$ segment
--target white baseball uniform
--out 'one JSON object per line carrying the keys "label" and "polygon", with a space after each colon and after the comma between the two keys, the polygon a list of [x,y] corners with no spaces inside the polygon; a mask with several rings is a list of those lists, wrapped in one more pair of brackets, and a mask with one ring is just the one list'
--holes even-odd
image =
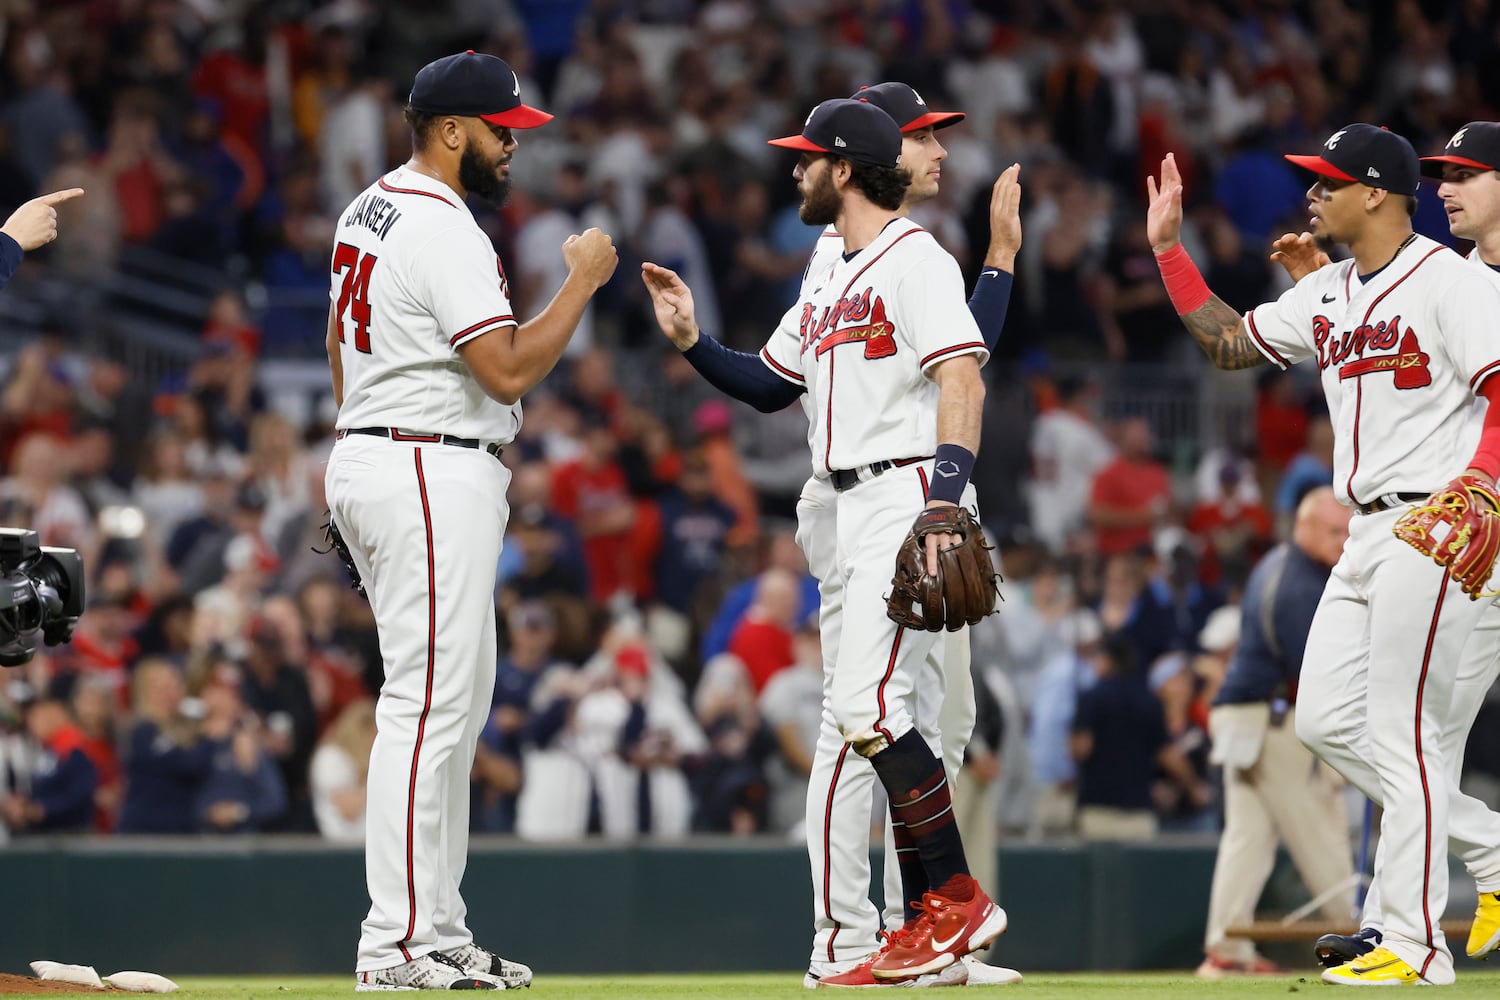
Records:
{"label": "white baseball uniform", "polygon": [[[888,655],[859,660],[846,659],[844,644],[852,633],[882,629],[888,645],[897,631],[877,601],[846,617],[844,593],[850,574],[840,530],[854,495],[874,490],[864,483],[839,495],[828,477],[833,469],[854,469],[874,461],[931,455],[936,446],[936,386],[921,373],[920,359],[937,350],[932,362],[963,353],[987,353],[963,299],[962,281],[955,264],[919,226],[900,219],[849,261],[843,260],[842,238],[830,228],[822,237],[805,274],[801,302],[789,312],[761,355],[781,377],[809,390],[801,399],[808,415],[815,470],[799,498],[797,540],[820,587],[820,626],[825,670],[823,719],[808,788],[807,836],[814,891],[813,967],[824,972],[873,952],[880,918],[869,898],[869,809],[876,775],[868,760],[850,750],[836,708],[861,673],[878,688],[880,678],[896,670],[895,683],[911,686],[909,716],[953,779],[974,724],[974,697],[969,671],[967,632],[922,637],[923,657],[914,658],[909,637],[898,667]],[[917,477],[905,499],[894,493],[870,502],[901,511],[877,548],[890,547],[867,566],[876,587],[887,588],[895,551],[923,503],[927,462],[886,471],[880,478]],[[926,431],[870,442],[860,413],[894,414],[903,406],[927,409]],[[887,923],[900,926],[903,897],[888,820],[885,884]],[[834,348],[853,341],[864,347],[859,353],[845,346],[837,354],[859,359],[849,375],[856,398],[832,403]],[[905,302],[911,266],[934,273],[937,284],[921,291],[923,301]],[[828,433],[847,436],[849,452],[837,453]],[[942,327],[955,304],[966,326]],[[823,462],[817,457],[822,424]]]}
{"label": "white baseball uniform", "polygon": [[[1464,647],[1453,685],[1452,713],[1441,739],[1452,788],[1458,789],[1469,733],[1488,692],[1500,675],[1500,604],[1493,604],[1483,614],[1476,630]],[[1494,848],[1500,833],[1495,814],[1481,801],[1460,792],[1455,794],[1450,804],[1449,851],[1463,861],[1482,892],[1500,889]],[[1382,837],[1376,848],[1371,881],[1364,903],[1361,926],[1384,930],[1381,885],[1385,877],[1387,845]],[[1500,274],[1483,262],[1476,247],[1467,259],[1500,290]],[[1475,400],[1472,421],[1480,428],[1489,404],[1482,396]]]}
{"label": "white baseball uniform", "polygon": [[[512,441],[521,423],[520,405],[505,406],[486,396],[456,351],[470,340],[515,326],[504,275],[490,242],[456,193],[435,179],[402,167],[376,181],[345,210],[336,232],[331,295],[338,321],[345,394],[337,421],[340,437],[330,456],[325,485],[332,514],[351,550],[375,614],[385,675],[377,706],[378,733],[370,759],[366,827],[367,882],[372,904],[362,930],[356,971],[374,971],[472,942],[459,887],[467,859],[470,796],[469,777],[479,734],[488,715],[495,678],[494,576],[507,517],[508,470],[498,461],[498,446]],[[387,428],[387,437],[356,432]]]}
{"label": "white baseball uniform", "polygon": [[[1445,755],[1444,736],[1452,722],[1455,681],[1465,644],[1491,603],[1469,600],[1444,570],[1392,535],[1392,526],[1411,500],[1423,498],[1464,471],[1478,444],[1478,426],[1472,418],[1475,389],[1500,366],[1500,342],[1493,336],[1493,317],[1500,315],[1500,291],[1456,254],[1430,239],[1414,236],[1388,265],[1361,282],[1352,260],[1314,271],[1278,299],[1249,311],[1244,321],[1259,350],[1278,367],[1316,358],[1336,435],[1333,488],[1344,503],[1390,505],[1354,519],[1342,557],[1333,570],[1308,637],[1298,696],[1297,733],[1305,744],[1383,808],[1385,945],[1432,983],[1453,982],[1452,960],[1439,925],[1448,891],[1446,852],[1450,822],[1459,829],[1481,814],[1462,801]],[[1500,882],[1500,850],[1494,850],[1475,875]],[[1461,830],[1462,838],[1500,846],[1500,826],[1494,832]]]}

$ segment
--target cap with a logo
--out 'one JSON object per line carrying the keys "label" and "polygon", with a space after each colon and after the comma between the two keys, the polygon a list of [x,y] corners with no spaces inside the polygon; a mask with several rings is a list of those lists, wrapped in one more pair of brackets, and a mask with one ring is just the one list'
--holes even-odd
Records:
{"label": "cap with a logo", "polygon": [[895,121],[903,133],[915,131],[927,127],[939,129],[955,124],[966,117],[962,112],[935,112],[929,109],[921,96],[911,87],[901,82],[886,82],[872,86],[863,86],[850,97],[856,100],[866,101],[879,107]]}
{"label": "cap with a logo", "polygon": [[801,134],[770,140],[771,145],[811,152],[829,153],[847,160],[894,168],[898,165],[902,147],[901,131],[891,116],[872,103],[850,99],[834,99],[823,102],[814,108],[806,120]]}
{"label": "cap with a logo", "polygon": [[1500,170],[1500,122],[1478,121],[1469,123],[1455,133],[1446,146],[1442,156],[1423,157],[1421,161],[1423,175],[1441,177],[1443,165],[1450,164],[1484,170]]}
{"label": "cap with a logo", "polygon": [[1335,132],[1325,142],[1319,155],[1287,155],[1286,160],[1322,176],[1359,183],[1405,195],[1415,196],[1420,182],[1420,168],[1415,150],[1405,138],[1382,127],[1366,124],[1351,124]]}
{"label": "cap with a logo", "polygon": [[430,114],[478,117],[492,124],[512,128],[534,128],[552,120],[552,115],[521,102],[518,76],[505,61],[495,56],[468,51],[432,61],[417,73],[409,98],[412,110]]}

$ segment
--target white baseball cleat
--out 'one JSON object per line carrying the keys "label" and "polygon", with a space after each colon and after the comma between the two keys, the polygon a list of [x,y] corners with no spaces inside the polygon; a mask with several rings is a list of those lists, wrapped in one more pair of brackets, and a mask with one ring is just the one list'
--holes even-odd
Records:
{"label": "white baseball cleat", "polygon": [[470,972],[456,961],[439,952],[433,952],[396,966],[384,969],[356,973],[356,992],[431,990],[497,990],[503,988],[500,980],[492,976]]}
{"label": "white baseball cleat", "polygon": [[1005,985],[1022,983],[1023,975],[1017,970],[985,963],[971,954],[964,956],[961,961],[968,969],[968,985]]}
{"label": "white baseball cleat", "polygon": [[444,952],[445,956],[457,962],[468,972],[497,979],[506,990],[531,986],[533,972],[527,965],[502,958],[497,954],[472,943]]}

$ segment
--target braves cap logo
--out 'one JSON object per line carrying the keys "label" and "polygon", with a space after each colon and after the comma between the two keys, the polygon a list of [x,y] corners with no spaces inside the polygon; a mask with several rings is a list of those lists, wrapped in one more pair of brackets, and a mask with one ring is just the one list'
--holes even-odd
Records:
{"label": "braves cap logo", "polygon": [[1331,150],[1335,148],[1340,140],[1345,135],[1347,130],[1341,129],[1333,134],[1325,143],[1325,147]]}
{"label": "braves cap logo", "polygon": [[1448,144],[1449,148],[1455,148],[1460,147],[1468,129],[1467,125],[1453,135]]}
{"label": "braves cap logo", "polygon": [[913,97],[918,105],[925,107],[926,103],[918,92],[913,89],[912,92]]}
{"label": "braves cap logo", "polygon": [[804,132],[805,132],[815,114],[818,109],[816,105],[809,113],[804,122]]}
{"label": "braves cap logo", "polygon": [[519,81],[518,76],[513,69],[513,77],[514,83],[513,96],[519,97]]}

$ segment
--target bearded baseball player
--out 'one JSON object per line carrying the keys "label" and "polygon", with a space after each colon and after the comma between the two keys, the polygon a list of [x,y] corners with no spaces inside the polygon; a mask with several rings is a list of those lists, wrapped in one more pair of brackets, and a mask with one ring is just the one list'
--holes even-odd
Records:
{"label": "bearded baseball player", "polygon": [[[774,390],[726,351],[720,361],[734,379],[711,379],[727,391],[760,385],[758,407],[777,409],[807,392],[815,418],[808,426],[816,476],[830,480],[836,496],[834,566],[845,598],[837,621],[823,625],[838,632],[838,648],[826,699],[843,739],[839,764],[854,754],[869,759],[891,802],[892,819],[910,834],[928,885],[916,913],[867,965],[868,981],[909,982],[933,973],[951,984],[968,980],[961,957],[992,942],[1006,927],[1006,917],[968,873],[943,766],[916,725],[916,684],[944,627],[954,630],[994,608],[993,583],[985,597],[952,586],[969,571],[994,573],[978,531],[957,504],[973,504],[971,473],[983,396],[979,365],[989,353],[964,302],[957,264],[920,228],[904,219],[901,211],[912,176],[899,168],[903,139],[894,119],[869,102],[848,99],[825,102],[811,112],[802,133],[772,143],[803,152],[795,170],[805,223],[836,226],[843,250],[827,269],[805,277],[800,302],[789,310],[759,357],[771,374],[786,384]],[[647,263],[642,272],[664,332],[684,352],[703,342],[693,318],[691,290],[672,271]],[[924,597],[921,610],[903,598],[915,576]],[[975,560],[951,572],[943,567],[949,557]],[[889,573],[899,555],[897,578]]]}
{"label": "bearded baseball player", "polygon": [[[810,475],[799,496],[797,540],[819,585],[821,637],[824,660],[824,710],[807,791],[806,834],[814,892],[814,940],[805,986],[867,985],[874,982],[868,967],[883,941],[877,936],[881,920],[869,898],[869,809],[876,772],[862,756],[843,753],[845,741],[832,714],[829,697],[837,655],[843,606],[842,582],[835,566],[837,494],[829,480]],[[955,782],[976,720],[968,629],[945,635],[932,650],[917,688],[916,726],[942,761],[950,784]],[[895,120],[903,133],[902,167],[913,175],[901,212],[937,195],[946,152],[936,132],[964,120],[963,113],[932,111],[915,89],[898,81],[859,88],[850,98],[877,105]],[[988,348],[993,349],[1003,328],[1020,241],[1018,165],[1001,173],[993,188],[990,211],[992,237],[969,306]],[[928,887],[915,847],[887,815],[885,852],[884,887],[886,929],[893,932],[918,914],[915,908]],[[840,233],[830,224],[820,238],[804,274],[819,275],[835,263],[844,250]],[[971,955],[963,958],[971,986],[1021,982],[1018,971],[987,965]],[[812,420],[811,398],[804,393],[800,401]]]}
{"label": "bearded baseball player", "polygon": [[[1453,235],[1476,243],[1468,258],[1478,271],[1500,287],[1500,150],[1500,122],[1471,122],[1454,134],[1441,156],[1422,158],[1423,175],[1440,180],[1437,191],[1445,206]],[[1500,606],[1492,606],[1484,614],[1473,637],[1466,645],[1455,677],[1451,717],[1441,739],[1452,788],[1458,787],[1468,735],[1486,696],[1500,672]],[[1455,793],[1450,806],[1449,851],[1462,860],[1478,884],[1496,887],[1491,865],[1497,828],[1494,814],[1475,798]],[[1315,943],[1315,954],[1322,965],[1335,968],[1375,949],[1383,943],[1385,923],[1381,907],[1388,845],[1382,837],[1377,846],[1372,880],[1364,904],[1359,933],[1352,935],[1326,934]],[[1500,943],[1500,893],[1482,890],[1467,944],[1467,955],[1477,958],[1489,955]],[[1287,236],[1277,241],[1294,280],[1329,261],[1312,249],[1308,238]],[[1489,402],[1482,396],[1475,401],[1473,419],[1482,430]],[[1294,268],[1292,259],[1303,263]]]}
{"label": "bearded baseball player", "polygon": [[335,238],[327,345],[339,415],[325,482],[335,530],[366,590],[376,618],[385,678],[379,697],[367,803],[366,865],[371,907],[363,925],[356,968],[356,991],[513,988],[530,985],[532,971],[473,943],[460,890],[467,854],[471,770],[478,737],[488,715],[495,678],[496,640],[492,593],[506,520],[509,473],[498,457],[521,425],[520,397],[552,370],[593,294],[610,277],[618,261],[611,240],[596,229],[569,238],[562,248],[570,273],[546,310],[518,328],[501,264],[464,201],[471,192],[499,205],[507,195],[517,130],[541,126],[553,117],[521,102],[517,75],[501,59],[468,51],[427,64],[415,78],[406,114],[414,142],[411,160],[368,187],[343,213]]}
{"label": "bearded baseball player", "polygon": [[[1421,168],[1406,139],[1373,125],[1353,124],[1334,132],[1317,155],[1287,157],[1317,176],[1308,193],[1313,236],[1349,247],[1353,259],[1314,271],[1277,299],[1240,316],[1212,294],[1180,243],[1182,180],[1170,153],[1162,162],[1160,183],[1148,177],[1148,233],[1169,294],[1186,327],[1217,367],[1228,370],[1316,359],[1336,434],[1334,491],[1357,512],[1342,556],[1331,574],[1311,626],[1301,673],[1296,730],[1305,745],[1384,809],[1383,938],[1380,946],[1322,974],[1333,985],[1447,984],[1454,981],[1453,962],[1438,922],[1447,902],[1450,806],[1459,799],[1445,747],[1462,649],[1490,605],[1483,590],[1500,544],[1493,479],[1500,466],[1500,419],[1473,420],[1474,398],[1500,395],[1500,346],[1490,327],[1500,296],[1490,280],[1452,251],[1411,231]],[[1500,850],[1492,850],[1475,871],[1482,893],[1500,888]]]}

